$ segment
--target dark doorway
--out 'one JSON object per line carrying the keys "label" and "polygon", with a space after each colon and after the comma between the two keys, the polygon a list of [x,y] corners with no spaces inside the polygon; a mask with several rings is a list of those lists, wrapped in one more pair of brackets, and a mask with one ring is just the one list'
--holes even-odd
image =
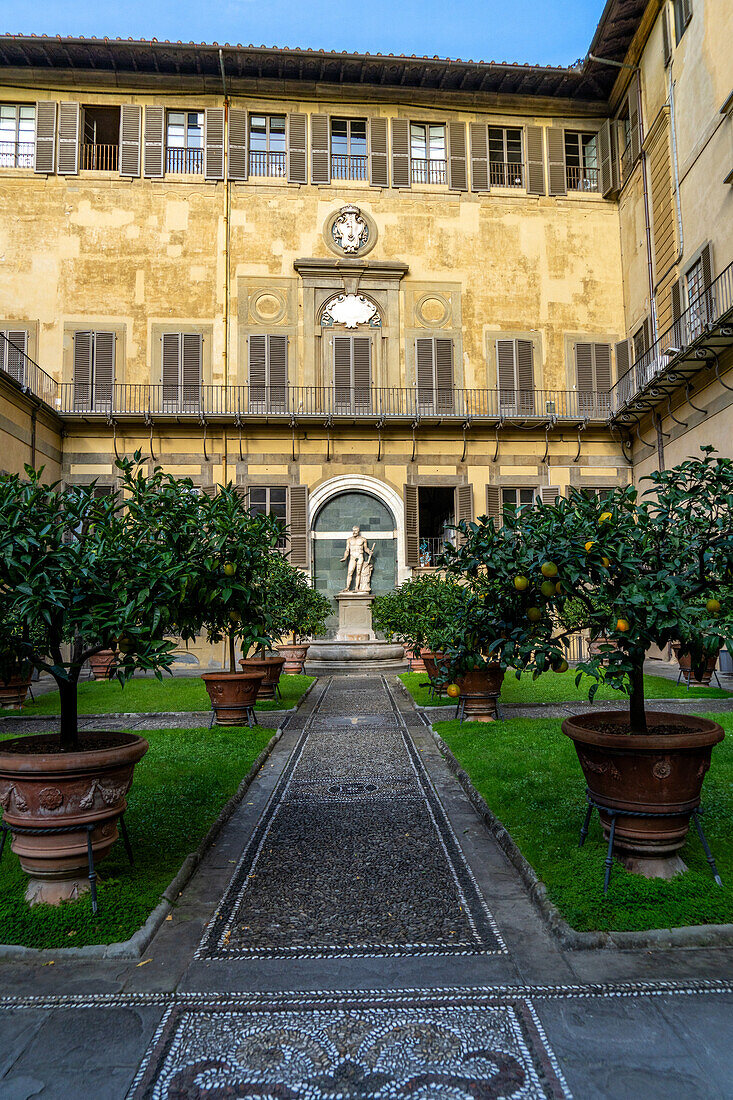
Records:
{"label": "dark doorway", "polygon": [[419,529],[419,558],[421,566],[434,566],[446,542],[453,542],[455,533],[449,529],[455,521],[455,491],[453,487],[419,486],[418,491]]}
{"label": "dark doorway", "polygon": [[118,167],[120,116],[119,107],[84,106],[83,110],[82,127],[81,168],[89,170],[116,171]]}

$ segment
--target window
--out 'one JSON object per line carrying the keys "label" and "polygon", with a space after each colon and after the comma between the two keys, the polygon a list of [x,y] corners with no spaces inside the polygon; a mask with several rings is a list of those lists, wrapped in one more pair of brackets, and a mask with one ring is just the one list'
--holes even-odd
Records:
{"label": "window", "polygon": [[0,105],[0,167],[11,167],[34,168],[35,138],[35,105]]}
{"label": "window", "polygon": [[419,486],[417,490],[418,502],[419,560],[420,567],[434,567],[447,544],[455,544],[455,533],[450,527],[455,523],[455,488],[439,486]]}
{"label": "window", "polygon": [[82,136],[80,168],[87,170],[116,171],[118,167],[120,119],[120,108],[85,106],[82,110]]}
{"label": "window", "polygon": [[437,338],[417,338],[416,343],[416,373],[418,408],[421,413],[432,412],[453,412],[454,401],[453,339],[439,337]]}
{"label": "window", "polygon": [[0,367],[18,383],[24,386],[26,378],[27,330],[0,329]]}
{"label": "window", "polygon": [[499,393],[499,407],[501,415],[533,415],[535,410],[534,376],[533,369],[533,345],[531,340],[521,339],[498,339],[496,343],[497,369],[497,381]]}
{"label": "window", "polygon": [[203,340],[200,333],[164,333],[162,337],[161,366],[163,412],[199,412],[201,408],[203,355]]}
{"label": "window", "polygon": [[705,276],[702,256],[688,270],[685,277],[687,297],[689,322],[689,341],[694,340],[702,332],[704,325],[708,322],[711,303],[711,297],[709,293],[705,293]]}
{"label": "window", "polygon": [[279,549],[284,549],[287,545],[287,487],[254,487],[249,489],[249,511],[255,515],[269,515],[275,517],[282,525],[283,530],[277,544]]}
{"label": "window", "polygon": [[674,19],[675,29],[675,43],[678,45],[692,17],[692,0],[673,0]]}
{"label": "window", "polygon": [[334,335],[333,348],[334,412],[339,413],[359,412],[364,413],[371,411],[371,341],[369,337],[345,335]]}
{"label": "window", "polygon": [[282,115],[257,115],[251,114],[249,120],[249,174],[259,176],[273,176],[282,178],[286,177],[286,117]]}
{"label": "window", "polygon": [[250,335],[249,340],[249,407],[251,412],[286,411],[288,406],[287,373],[287,356],[288,346],[287,335]]}
{"label": "window", "polygon": [[646,320],[633,336],[634,363],[642,358],[648,349],[648,337],[647,322]]}
{"label": "window", "polygon": [[166,171],[172,173],[203,174],[204,168],[204,111],[172,111],[168,110],[167,115],[166,154]]}
{"label": "window", "polygon": [[588,133],[565,131],[565,147],[566,181],[568,190],[587,191],[599,191],[597,151],[597,135],[593,133]]}
{"label": "window", "polygon": [[586,416],[606,416],[609,410],[609,400],[608,396],[611,385],[611,347],[609,343],[575,343],[575,366],[579,413]]}
{"label": "window", "polygon": [[115,348],[116,338],[114,332],[94,331],[78,331],[73,334],[73,411],[109,411],[112,406],[115,369]]}
{"label": "window", "polygon": [[446,133],[444,124],[411,123],[410,130],[411,164],[412,182],[420,184],[446,184]]}
{"label": "window", "polygon": [[522,128],[503,128],[490,126],[488,131],[489,141],[489,182],[491,186],[516,187],[524,187],[523,169]]}
{"label": "window", "polygon": [[502,488],[502,510],[503,514],[520,511],[525,508],[533,506],[537,493],[536,488]]}
{"label": "window", "polygon": [[337,179],[368,180],[367,152],[367,135],[366,122],[362,120],[350,120],[333,118],[331,122],[331,178]]}

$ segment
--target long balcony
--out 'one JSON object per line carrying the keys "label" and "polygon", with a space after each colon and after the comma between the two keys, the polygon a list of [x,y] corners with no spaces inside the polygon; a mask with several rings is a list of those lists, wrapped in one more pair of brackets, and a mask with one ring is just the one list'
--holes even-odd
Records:
{"label": "long balcony", "polygon": [[733,344],[733,262],[708,286],[704,287],[684,312],[652,345],[614,385],[609,394],[611,417],[625,419],[641,414],[665,400],[682,385],[688,385],[692,377],[707,366],[717,366],[717,356]]}

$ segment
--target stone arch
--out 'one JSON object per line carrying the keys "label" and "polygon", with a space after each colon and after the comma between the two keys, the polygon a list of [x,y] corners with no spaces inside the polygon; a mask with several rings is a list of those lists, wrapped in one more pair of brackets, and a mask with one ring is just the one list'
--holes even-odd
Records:
{"label": "stone arch", "polygon": [[411,576],[411,571],[405,564],[406,555],[404,513],[404,505],[401,495],[391,486],[384,481],[364,475],[338,475],[322,483],[312,490],[309,495],[309,531],[313,530],[317,514],[330,499],[345,492],[353,491],[366,493],[373,496],[387,507],[394,518],[397,544],[397,581],[399,585]]}

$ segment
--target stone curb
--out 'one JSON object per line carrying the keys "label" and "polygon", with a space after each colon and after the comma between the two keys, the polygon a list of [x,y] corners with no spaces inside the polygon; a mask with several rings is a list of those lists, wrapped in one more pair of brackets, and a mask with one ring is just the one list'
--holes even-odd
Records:
{"label": "stone curb", "polygon": [[249,788],[283,734],[283,726],[279,728],[259,755],[233,795],[224,806],[195,851],[186,856],[179,870],[162,894],[162,900],[150,914],[144,924],[127,940],[109,944],[91,945],[75,948],[40,949],[12,944],[0,944],[0,959],[27,960],[31,961],[115,958],[139,958],[144,952],[204,857],[242,801]]}
{"label": "stone curb", "polygon": [[[143,721],[143,719],[158,720],[170,718],[177,718],[183,715],[190,715],[192,719],[199,717],[210,718],[211,711],[173,711],[171,712],[106,712],[98,714],[78,714],[80,720],[100,719],[111,719],[116,720],[131,719]],[[21,712],[16,714],[0,715],[0,722],[32,722],[36,723],[58,722],[59,715],[36,715],[23,716]],[[277,713],[290,715],[297,710],[296,706],[289,708],[279,708],[269,711],[256,710],[258,717]],[[313,685],[309,685],[299,702],[303,701]]]}
{"label": "stone curb", "polygon": [[462,768],[447,744],[429,723],[428,728],[441,754],[486,827],[518,872],[531,897],[549,928],[563,946],[572,950],[583,950],[614,947],[623,950],[691,947],[716,947],[733,945],[733,924],[703,925],[632,932],[615,931],[581,932],[572,928],[562,916],[559,910],[549,899],[545,885],[525,858],[504,825],[491,810],[484,799],[473,785],[467,772]]}

